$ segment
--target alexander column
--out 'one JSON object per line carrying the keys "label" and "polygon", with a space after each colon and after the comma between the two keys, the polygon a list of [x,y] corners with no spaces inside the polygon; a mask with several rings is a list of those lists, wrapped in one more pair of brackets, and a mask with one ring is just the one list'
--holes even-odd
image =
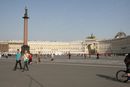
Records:
{"label": "alexander column", "polygon": [[26,10],[28,10],[25,6],[25,13],[23,18],[24,20],[24,33],[23,42],[23,46],[21,47],[22,51],[23,54],[26,49],[28,52],[30,47],[28,45],[28,19],[29,19],[28,15],[28,11]]}

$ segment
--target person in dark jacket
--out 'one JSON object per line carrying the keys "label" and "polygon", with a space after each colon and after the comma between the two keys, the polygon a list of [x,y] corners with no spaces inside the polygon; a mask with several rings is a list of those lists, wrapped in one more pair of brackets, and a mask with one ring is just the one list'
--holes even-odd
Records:
{"label": "person in dark jacket", "polygon": [[69,59],[71,59],[71,53],[69,51],[68,57],[69,55]]}
{"label": "person in dark jacket", "polygon": [[99,59],[99,53],[97,53],[97,59]]}
{"label": "person in dark jacket", "polygon": [[128,75],[130,78],[130,53],[127,53],[129,54],[125,57],[124,62],[125,62]]}

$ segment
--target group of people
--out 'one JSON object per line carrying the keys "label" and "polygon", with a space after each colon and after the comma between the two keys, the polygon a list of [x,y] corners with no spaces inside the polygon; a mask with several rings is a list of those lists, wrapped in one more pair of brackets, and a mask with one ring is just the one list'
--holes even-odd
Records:
{"label": "group of people", "polygon": [[[29,53],[26,49],[22,55],[19,49],[17,49],[16,58],[16,63],[14,68],[14,72],[17,68],[18,63],[20,67],[20,70],[21,68],[23,72],[24,71],[26,67],[27,72],[29,69],[28,64],[31,64],[32,62],[32,55],[33,54]],[[125,57],[124,62],[125,62],[128,74],[129,78],[130,76],[130,53]],[[21,60],[23,60],[24,64],[22,68]],[[40,62],[41,61],[39,56],[38,58],[38,62]],[[72,54],[68,54],[70,60],[71,55]],[[40,53],[39,52],[39,54],[40,54]]]}
{"label": "group of people", "polygon": [[[33,54],[29,53],[26,49],[22,55],[19,49],[17,49],[16,58],[16,65],[15,63],[14,72],[17,68],[18,63],[20,67],[20,68],[24,73],[25,69],[25,67],[28,72],[29,70],[28,64],[30,64],[32,63],[32,55]],[[24,64],[22,68],[21,60],[23,60]]]}

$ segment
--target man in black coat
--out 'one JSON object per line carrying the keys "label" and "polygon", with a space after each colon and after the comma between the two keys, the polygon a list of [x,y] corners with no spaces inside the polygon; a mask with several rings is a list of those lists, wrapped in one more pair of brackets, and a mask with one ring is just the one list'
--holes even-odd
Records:
{"label": "man in black coat", "polygon": [[127,53],[129,54],[125,57],[124,62],[125,62],[128,75],[130,78],[130,53]]}

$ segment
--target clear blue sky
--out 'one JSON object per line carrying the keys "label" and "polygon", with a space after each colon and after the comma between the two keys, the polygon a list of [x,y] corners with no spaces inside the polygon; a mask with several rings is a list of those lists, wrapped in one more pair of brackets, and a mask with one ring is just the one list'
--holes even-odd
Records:
{"label": "clear blue sky", "polygon": [[0,40],[22,40],[23,38],[23,20],[22,18],[24,14],[24,9],[26,4],[27,5],[30,19],[29,20],[29,40],[52,40],[63,41],[78,40],[82,40],[84,39],[92,33],[99,39],[109,38],[113,38],[117,32],[123,31],[124,32],[128,35],[130,35],[130,0],[0,0]]}

